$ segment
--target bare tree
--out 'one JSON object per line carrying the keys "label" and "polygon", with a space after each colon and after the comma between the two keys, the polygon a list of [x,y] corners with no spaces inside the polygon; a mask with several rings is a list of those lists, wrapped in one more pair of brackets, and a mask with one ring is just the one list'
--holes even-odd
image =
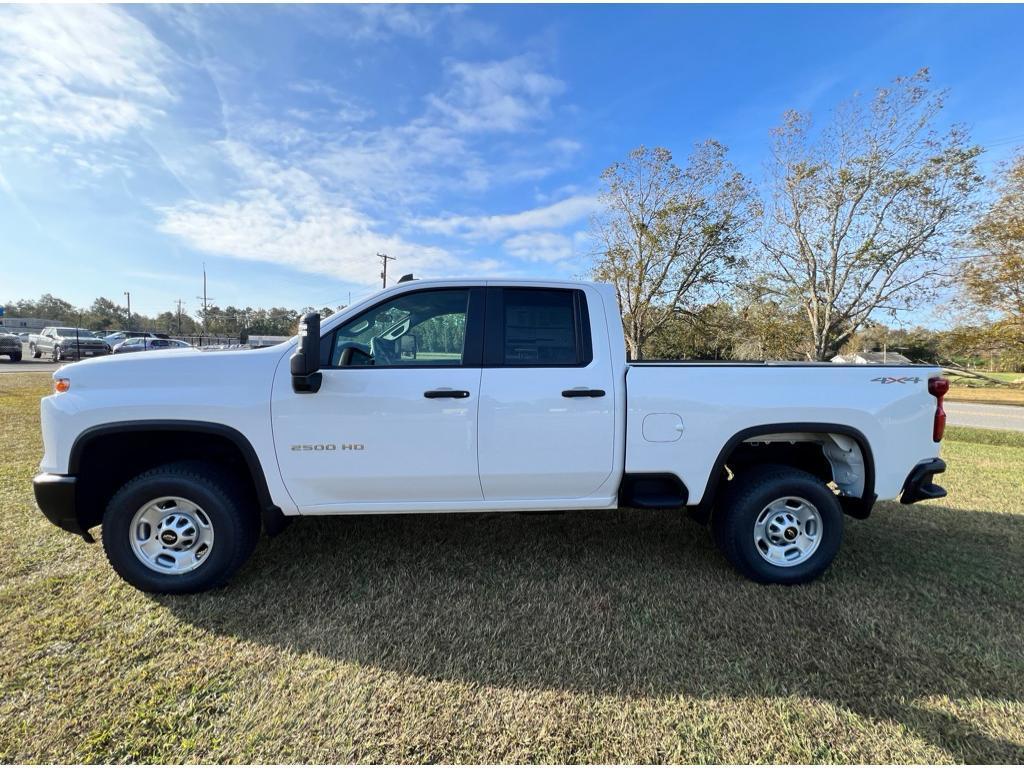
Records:
{"label": "bare tree", "polygon": [[594,235],[602,250],[592,272],[595,278],[615,285],[622,312],[629,355],[634,359],[642,357],[646,342],[678,312],[692,311],[711,301],[739,263],[741,242],[755,216],[752,191],[747,180],[726,160],[727,148],[712,140],[697,146],[683,169],[675,165],[668,149],[639,147],[603,172],[602,214],[594,220]]}
{"label": "bare tree", "polygon": [[856,96],[839,108],[825,129],[815,134],[809,115],[789,111],[773,134],[772,162],[769,169],[770,198],[763,237],[763,281],[769,292],[799,304],[805,313],[813,360],[827,360],[874,312],[897,312],[919,306],[950,278],[954,240],[966,230],[973,207],[973,195],[982,181],[976,169],[980,147],[970,146],[964,129],[955,126],[940,136],[935,127],[946,93],[930,89],[927,69],[909,77],[896,79],[889,88],[878,89],[869,101]]}

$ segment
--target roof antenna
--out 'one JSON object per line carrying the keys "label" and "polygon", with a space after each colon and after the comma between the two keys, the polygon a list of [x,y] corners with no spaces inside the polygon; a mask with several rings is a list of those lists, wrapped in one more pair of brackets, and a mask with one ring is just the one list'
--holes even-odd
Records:
{"label": "roof antenna", "polygon": [[413,273],[409,273],[402,276],[398,281],[398,283],[402,283],[412,281],[415,279]]}

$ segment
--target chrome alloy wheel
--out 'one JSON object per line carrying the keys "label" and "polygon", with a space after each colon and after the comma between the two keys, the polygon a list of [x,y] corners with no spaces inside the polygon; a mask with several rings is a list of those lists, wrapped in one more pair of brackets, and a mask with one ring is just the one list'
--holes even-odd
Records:
{"label": "chrome alloy wheel", "polygon": [[822,519],[817,507],[801,497],[787,496],[771,501],[761,512],[756,519],[753,531],[754,544],[762,558],[773,565],[784,567],[792,567],[804,562],[812,556],[817,549],[822,538]]}
{"label": "chrome alloy wheel", "polygon": [[214,531],[210,519],[198,505],[181,497],[168,496],[150,500],[135,513],[129,529],[129,536],[132,550],[140,562],[153,571],[175,575],[187,573],[197,568],[208,559],[214,542]]}

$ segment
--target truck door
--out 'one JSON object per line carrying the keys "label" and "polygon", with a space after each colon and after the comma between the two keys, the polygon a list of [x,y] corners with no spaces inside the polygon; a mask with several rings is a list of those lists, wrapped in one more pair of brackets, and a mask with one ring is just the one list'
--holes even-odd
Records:
{"label": "truck door", "polygon": [[586,293],[578,289],[488,287],[487,296],[486,338],[479,410],[479,457],[481,485],[485,500],[574,499],[594,495],[613,470],[615,451],[614,375],[608,348],[594,349]]}
{"label": "truck door", "polygon": [[436,503],[478,501],[482,498],[477,465],[477,409],[481,373],[483,288],[416,289],[391,297],[325,333],[321,340],[322,385],[317,393],[295,394],[286,371],[278,373],[273,404],[274,438],[282,476],[292,498],[301,509],[320,512],[383,508],[401,509],[403,503]]}

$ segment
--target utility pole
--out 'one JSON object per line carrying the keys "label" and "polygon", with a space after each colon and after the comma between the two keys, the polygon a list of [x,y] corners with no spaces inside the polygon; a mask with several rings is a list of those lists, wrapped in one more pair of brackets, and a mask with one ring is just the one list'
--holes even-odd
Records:
{"label": "utility pole", "polygon": [[127,301],[127,330],[130,334],[131,328],[131,320],[130,297],[130,292],[125,290],[124,295]]}
{"label": "utility pole", "polygon": [[180,298],[176,300],[177,306],[177,335],[180,336],[181,334],[181,317],[182,305],[182,301]]}
{"label": "utility pole", "polygon": [[382,261],[383,268],[381,273],[382,283],[382,287],[386,289],[387,271],[387,262],[391,260],[396,260],[396,257],[391,257],[384,253],[377,253],[377,257]]}
{"label": "utility pole", "polygon": [[203,266],[203,296],[195,297],[203,302],[203,329],[204,335],[208,335],[208,302],[214,300],[213,297],[207,297],[207,278],[204,261]]}

